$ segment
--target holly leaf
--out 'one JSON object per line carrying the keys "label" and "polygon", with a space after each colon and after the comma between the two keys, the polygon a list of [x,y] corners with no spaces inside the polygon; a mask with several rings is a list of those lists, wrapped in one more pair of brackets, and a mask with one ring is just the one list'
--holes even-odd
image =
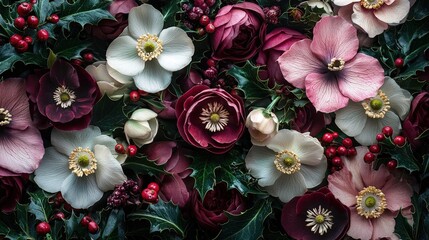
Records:
{"label": "holly leaf", "polygon": [[197,154],[194,156],[189,156],[194,158],[190,166],[193,171],[190,176],[194,178],[195,182],[194,187],[199,193],[203,200],[205,195],[208,191],[212,190],[216,182],[216,177],[215,170],[221,167],[220,165],[220,161],[212,156],[205,154]]}
{"label": "holly leaf", "polygon": [[51,205],[48,204],[48,200],[47,199],[44,195],[42,191],[40,191],[33,193],[29,193],[30,197],[30,202],[28,210],[30,213],[34,214],[37,220],[44,221],[48,221],[49,219],[48,217],[51,215],[52,211]]}
{"label": "holly leaf", "polygon": [[145,173],[154,176],[161,174],[168,174],[168,173],[164,171],[163,166],[156,165],[153,161],[149,161],[146,157],[138,156],[135,157],[130,159],[129,159],[123,164],[122,165],[123,168],[131,170],[137,174]]}
{"label": "holly leaf", "polygon": [[123,113],[122,109],[124,105],[123,97],[120,99],[115,101],[111,99],[105,94],[98,103],[94,106],[93,110],[93,114],[91,124],[99,127],[104,132],[109,132],[113,131],[117,127],[122,127],[126,120],[127,120],[127,116]]}
{"label": "holly leaf", "polygon": [[163,202],[161,199],[158,203],[154,204],[150,204],[146,210],[139,210],[135,212],[128,215],[128,219],[132,221],[145,219],[149,221],[151,226],[150,232],[162,232],[166,230],[173,230],[182,237],[184,237],[186,225],[181,215],[179,207],[170,202]]}
{"label": "holly leaf", "polygon": [[63,39],[65,40],[57,41],[55,47],[54,45],[53,52],[58,56],[56,57],[61,57],[66,59],[68,60],[72,59],[79,58],[81,57],[80,53],[84,50],[89,48],[91,46],[91,42],[74,39]]}
{"label": "holly leaf", "polygon": [[410,10],[409,14],[408,15],[408,19],[422,20],[423,19],[429,16],[429,6],[426,1],[422,0],[418,0],[420,1],[416,1]]}
{"label": "holly leaf", "polygon": [[125,239],[124,231],[123,230],[122,231],[125,220],[125,213],[123,209],[115,209],[110,212],[110,213],[105,226],[104,226],[102,234],[102,239],[105,239],[112,235],[112,234],[116,229],[118,232],[118,239]]}
{"label": "holly leaf", "polygon": [[412,228],[409,223],[408,223],[406,218],[402,215],[402,212],[399,212],[397,217],[395,217],[395,226],[394,233],[397,233],[400,237],[400,239],[405,240],[413,240],[413,237]]}
{"label": "holly leaf", "polygon": [[0,68],[0,74],[1,74],[6,71],[13,68],[13,66],[17,61],[21,59],[21,56],[17,54],[13,47],[9,44],[6,44],[0,47],[0,63],[1,61]]}
{"label": "holly leaf", "polygon": [[166,28],[171,26],[175,26],[176,20],[175,16],[177,15],[175,14],[181,10],[177,1],[170,1],[162,8],[162,12],[164,17],[164,27]]}
{"label": "holly leaf", "polygon": [[222,228],[221,232],[217,235],[216,239],[223,240],[232,240],[253,239],[257,239],[261,237],[263,233],[264,229],[264,222],[267,217],[271,214],[272,210],[271,205],[271,200],[267,199],[260,200],[250,209],[241,214],[237,215],[233,215],[226,212],[224,213],[228,218],[228,223],[222,224]]}
{"label": "holly leaf", "polygon": [[53,10],[49,0],[39,0],[35,3],[37,4],[33,4],[33,9],[35,13],[35,15],[39,17],[40,22],[44,22],[46,21],[48,16],[50,16],[53,12]]}
{"label": "holly leaf", "polygon": [[81,213],[78,217],[73,211],[71,215],[68,219],[64,220],[65,231],[66,235],[66,239],[71,239],[75,234],[79,234],[84,233],[82,232],[87,230],[85,229],[84,229],[80,226],[80,222],[81,220],[84,216],[85,215]]}
{"label": "holly leaf", "polygon": [[383,152],[388,154],[394,159],[397,161],[397,167],[399,168],[403,168],[407,170],[411,173],[415,171],[419,171],[419,165],[417,164],[412,152],[411,148],[409,144],[407,144],[401,147],[396,147],[390,148],[392,147],[388,147],[384,150],[383,148]]}

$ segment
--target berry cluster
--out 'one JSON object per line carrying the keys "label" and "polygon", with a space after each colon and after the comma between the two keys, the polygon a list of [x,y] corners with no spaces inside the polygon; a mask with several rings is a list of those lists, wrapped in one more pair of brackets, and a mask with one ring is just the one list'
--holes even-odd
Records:
{"label": "berry cluster", "polygon": [[99,231],[99,227],[97,223],[89,216],[87,216],[89,215],[85,216],[81,219],[80,224],[82,227],[86,227],[89,233],[94,234],[95,234]]}
{"label": "berry cluster", "polygon": [[[117,143],[115,147],[115,151],[120,154],[126,154],[131,157],[133,157],[137,154],[138,150],[137,146],[131,144],[130,146],[129,144],[126,150],[122,143]],[[130,94],[131,96],[131,93]]]}
{"label": "berry cluster", "polygon": [[265,7],[264,6],[263,11],[265,15],[265,21],[268,23],[272,24],[276,24],[279,22],[279,18],[281,14],[281,10],[280,7],[276,6],[272,6],[270,7]]}
{"label": "berry cluster", "polygon": [[160,189],[159,185],[157,183],[153,182],[152,182],[148,184],[147,188],[144,189],[141,193],[141,195],[144,201],[150,203],[157,203],[158,201],[158,193]]}
{"label": "berry cluster", "polygon": [[331,172],[340,171],[343,167],[343,162],[341,158],[345,156],[351,157],[357,154],[355,147],[353,146],[353,142],[351,138],[346,138],[342,139],[341,143],[336,141],[335,141],[339,136],[337,132],[327,133],[323,135],[321,140],[322,144],[326,146],[325,151],[325,155],[329,161]]}
{"label": "berry cluster", "polygon": [[115,208],[123,207],[127,205],[136,204],[140,203],[138,202],[138,196],[140,188],[136,182],[132,180],[127,180],[121,185],[116,186],[113,192],[107,199],[107,204],[112,207]]}
{"label": "berry cluster", "polygon": [[210,7],[214,6],[217,0],[193,0],[193,4],[189,3],[182,4],[182,9],[185,13],[183,17],[183,21],[184,25],[190,29],[196,29],[199,35],[203,35],[206,33],[213,33],[215,30],[215,26],[211,22],[210,18],[208,16],[210,13]]}

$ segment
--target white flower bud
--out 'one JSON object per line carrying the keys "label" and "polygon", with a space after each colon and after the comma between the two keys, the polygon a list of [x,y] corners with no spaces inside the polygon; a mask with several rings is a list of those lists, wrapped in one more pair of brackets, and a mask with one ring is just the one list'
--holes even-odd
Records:
{"label": "white flower bud", "polygon": [[251,136],[251,140],[254,145],[261,146],[265,146],[267,141],[271,139],[278,131],[279,125],[277,116],[273,112],[265,113],[265,108],[259,108],[251,111],[247,117],[246,122],[246,126],[248,129]]}
{"label": "white flower bud", "polygon": [[134,143],[134,144],[140,148],[143,145],[151,143],[156,135],[158,130],[158,122],[156,118],[157,114],[151,110],[147,109],[139,109],[134,111],[130,119],[125,123],[124,130],[128,143],[130,143],[130,138]]}

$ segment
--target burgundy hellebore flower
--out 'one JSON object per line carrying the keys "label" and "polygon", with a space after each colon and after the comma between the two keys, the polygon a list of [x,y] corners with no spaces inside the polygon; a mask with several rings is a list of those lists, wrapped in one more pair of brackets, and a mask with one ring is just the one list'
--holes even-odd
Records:
{"label": "burgundy hellebore flower", "polygon": [[6,213],[11,212],[14,210],[17,203],[21,197],[26,180],[24,177],[20,176],[10,176],[8,177],[0,177],[0,211]]}
{"label": "burgundy hellebore flower", "polygon": [[350,225],[350,210],[337,199],[334,196],[327,188],[322,188],[315,192],[308,192],[304,195],[295,197],[283,207],[281,219],[282,226],[289,236],[295,239],[308,240],[329,240],[342,239],[348,230]]}
{"label": "burgundy hellebore flower", "polygon": [[297,130],[302,133],[309,132],[312,137],[316,136],[325,126],[330,124],[332,119],[329,115],[321,112],[317,112],[313,105],[311,103],[307,103],[304,107],[298,108],[296,110],[296,117],[291,121],[290,125],[291,129]]}
{"label": "burgundy hellebore flower", "polygon": [[37,103],[39,112],[48,118],[56,128],[63,130],[80,130],[86,128],[89,124],[91,119],[93,106],[99,99],[101,95],[96,82],[84,69],[79,66],[72,65],[64,60],[58,59],[53,65],[50,71],[42,76],[39,81],[40,84],[37,96]]}
{"label": "burgundy hellebore flower", "polygon": [[221,229],[220,225],[228,221],[228,219],[224,212],[227,212],[231,214],[239,214],[243,212],[247,209],[246,205],[242,196],[236,189],[227,190],[227,186],[225,182],[221,182],[214,187],[214,190],[208,191],[202,202],[197,190],[194,191],[191,197],[191,202],[193,214],[201,227],[202,228],[212,233],[216,233]]}
{"label": "burgundy hellebore flower", "polygon": [[403,123],[403,134],[414,148],[419,148],[424,142],[420,140],[416,140],[415,138],[425,131],[429,131],[429,92],[421,92],[414,98],[411,104],[411,108],[409,113],[407,117]]}
{"label": "burgundy hellebore flower", "polygon": [[232,148],[237,140],[241,137],[244,131],[245,125],[244,108],[242,99],[236,95],[232,95],[222,89],[212,89],[205,85],[199,85],[193,87],[185,93],[177,100],[176,107],[177,125],[179,133],[185,141],[197,148],[203,148],[210,152],[217,154],[223,154]]}
{"label": "burgundy hellebore flower", "polygon": [[40,133],[36,127],[32,123],[30,114],[28,98],[25,91],[25,83],[24,79],[16,78],[11,78],[0,82],[0,177],[5,176],[14,176],[23,173],[32,173],[39,165],[45,151]]}
{"label": "burgundy hellebore flower", "polygon": [[239,62],[247,60],[254,56],[262,44],[266,32],[265,14],[259,5],[249,2],[244,2],[233,5],[227,5],[221,8],[218,12],[213,23],[216,30],[212,35],[212,39],[213,58],[216,60],[227,60]]}

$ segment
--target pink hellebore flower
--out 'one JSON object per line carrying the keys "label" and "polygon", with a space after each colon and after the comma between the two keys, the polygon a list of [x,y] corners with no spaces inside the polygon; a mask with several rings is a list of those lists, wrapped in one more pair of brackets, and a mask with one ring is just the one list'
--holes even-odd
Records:
{"label": "pink hellebore flower", "polygon": [[411,187],[406,181],[395,176],[386,169],[383,164],[377,171],[373,169],[371,164],[368,164],[363,161],[364,154],[369,150],[365,147],[356,147],[357,155],[351,159],[344,159],[344,169],[334,173],[328,177],[329,189],[344,205],[348,206],[351,212],[350,219],[350,228],[347,234],[354,239],[378,239],[382,238],[399,239],[394,233],[395,223],[395,218],[401,209],[406,209],[412,206],[411,199],[413,192]]}
{"label": "pink hellebore flower", "polygon": [[328,113],[333,112],[344,107],[348,104],[349,99],[356,102],[375,96],[378,90],[383,83],[384,75],[384,71],[377,59],[358,52],[359,42],[357,35],[357,30],[349,23],[345,20],[339,17],[328,16],[321,19],[315,26],[313,32],[314,36],[313,41],[308,39],[304,39],[292,45],[290,49],[283,54],[278,60],[282,73],[286,80],[296,87],[305,89],[307,97],[315,107],[317,111]]}

